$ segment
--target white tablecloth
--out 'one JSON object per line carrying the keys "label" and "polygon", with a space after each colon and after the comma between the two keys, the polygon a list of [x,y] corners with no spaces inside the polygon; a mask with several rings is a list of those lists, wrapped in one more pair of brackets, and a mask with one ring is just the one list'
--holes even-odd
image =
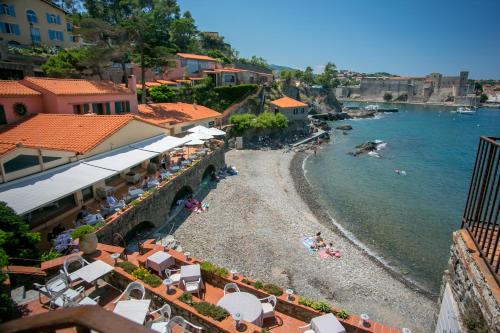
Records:
{"label": "white tablecloth", "polygon": [[175,263],[175,258],[171,256],[171,255],[167,253],[162,251],[158,251],[150,256],[146,259],[146,267],[152,269],[161,274],[165,269],[174,265]]}
{"label": "white tablecloth", "polygon": [[311,320],[311,328],[317,333],[345,333],[346,331],[344,327],[340,323],[335,316],[331,313],[316,317]]}
{"label": "white tablecloth", "polygon": [[233,316],[237,313],[240,313],[245,321],[253,323],[259,326],[262,326],[262,321],[263,311],[261,303],[258,298],[254,295],[249,293],[243,292],[236,292],[234,293],[230,293],[226,295],[219,300],[218,305],[219,306],[225,309]]}
{"label": "white tablecloth", "polygon": [[117,303],[113,312],[142,325],[147,315],[151,300],[128,300],[126,301],[121,301]]}
{"label": "white tablecloth", "polygon": [[113,266],[110,265],[100,260],[96,260],[88,265],[84,266],[71,274],[75,275],[80,278],[86,282],[91,283],[110,272],[113,270]]}

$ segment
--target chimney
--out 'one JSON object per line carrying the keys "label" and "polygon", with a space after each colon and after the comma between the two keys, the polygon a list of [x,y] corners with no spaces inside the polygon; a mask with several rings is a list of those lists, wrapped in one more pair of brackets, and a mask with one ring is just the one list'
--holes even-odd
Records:
{"label": "chimney", "polygon": [[136,83],[137,83],[135,75],[130,75],[128,78],[128,86],[131,91],[135,94],[137,92]]}

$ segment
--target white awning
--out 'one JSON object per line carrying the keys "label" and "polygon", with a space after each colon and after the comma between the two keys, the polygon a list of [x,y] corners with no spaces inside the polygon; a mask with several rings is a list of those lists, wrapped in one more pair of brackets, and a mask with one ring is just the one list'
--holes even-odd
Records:
{"label": "white awning", "polygon": [[190,140],[194,139],[207,140],[215,138],[211,135],[203,132],[194,132],[196,133],[192,133],[186,136],[185,137],[185,138],[189,138]]}
{"label": "white awning", "polygon": [[131,147],[152,152],[163,153],[174,148],[181,146],[191,139],[185,138],[179,138],[171,136],[162,136],[153,138],[131,145]]}
{"label": "white awning", "polygon": [[204,143],[205,142],[199,139],[192,139],[192,140],[185,144],[188,146],[192,146],[203,145]]}
{"label": "white awning", "polygon": [[98,168],[82,163],[74,163],[74,164],[62,166],[51,170],[16,180],[0,186],[0,201],[3,201],[17,213],[21,215],[46,205],[51,202],[55,201],[104,179],[114,175],[115,171]]}
{"label": "white awning", "polygon": [[192,128],[188,129],[188,132],[195,133],[201,132],[207,134],[214,136],[221,136],[226,135],[226,132],[223,131],[215,128],[208,128],[204,126],[200,125],[199,125]]}
{"label": "white awning", "polygon": [[129,168],[137,165],[158,155],[158,152],[154,152],[138,149],[128,146],[129,147],[124,147],[102,154],[96,157],[94,157],[84,160],[85,164],[110,170],[121,172]]}

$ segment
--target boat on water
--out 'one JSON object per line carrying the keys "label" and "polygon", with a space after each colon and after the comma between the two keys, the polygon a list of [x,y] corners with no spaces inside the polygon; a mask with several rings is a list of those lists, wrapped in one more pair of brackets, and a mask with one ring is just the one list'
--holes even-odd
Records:
{"label": "boat on water", "polygon": [[372,111],[377,111],[379,110],[379,106],[377,105],[373,105],[374,104],[370,105],[367,105],[365,108],[365,110]]}
{"label": "boat on water", "polygon": [[469,115],[473,115],[477,112],[475,110],[467,107],[460,107],[454,112],[461,114]]}

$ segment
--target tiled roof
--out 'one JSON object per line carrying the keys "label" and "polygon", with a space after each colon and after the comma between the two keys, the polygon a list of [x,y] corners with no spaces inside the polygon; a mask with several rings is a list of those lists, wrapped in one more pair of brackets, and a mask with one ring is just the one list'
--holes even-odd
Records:
{"label": "tiled roof", "polygon": [[296,100],[286,96],[272,101],[271,102],[271,103],[279,107],[287,108],[290,107],[305,107],[308,105],[304,103]]}
{"label": "tiled roof", "polygon": [[177,53],[177,56],[181,57],[181,58],[197,60],[211,61],[215,61],[217,60],[213,58],[208,56],[202,55],[193,54],[185,53]]}
{"label": "tiled roof", "polygon": [[19,81],[14,81],[0,80],[0,97],[6,97],[29,96],[37,96],[41,95],[41,93],[21,84]]}
{"label": "tiled roof", "polygon": [[146,120],[159,124],[169,123],[173,124],[193,121],[216,117],[221,117],[220,113],[207,107],[200,105],[184,103],[156,103],[154,104],[140,104],[138,107],[138,116]]}
{"label": "tiled roof", "polygon": [[109,81],[95,81],[79,79],[62,79],[50,78],[28,77],[24,80],[46,90],[56,95],[76,96],[85,95],[98,95],[121,94],[131,94],[132,92],[127,88]]}
{"label": "tiled roof", "polygon": [[69,151],[80,153],[86,153],[134,119],[136,118],[131,115],[81,115],[59,114],[38,114],[18,123],[7,126],[0,133],[0,154],[3,154],[15,148],[16,145],[21,145],[25,147]]}
{"label": "tiled roof", "polygon": [[169,85],[177,85],[177,83],[173,81],[167,80],[158,80],[156,81],[162,84]]}

